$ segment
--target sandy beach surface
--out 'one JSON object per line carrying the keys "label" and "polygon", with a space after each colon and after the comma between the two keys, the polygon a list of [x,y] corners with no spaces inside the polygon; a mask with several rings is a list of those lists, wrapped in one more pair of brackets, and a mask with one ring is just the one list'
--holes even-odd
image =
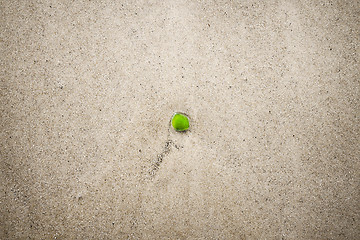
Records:
{"label": "sandy beach surface", "polygon": [[[0,140],[0,239],[355,239],[360,237],[360,105],[359,42],[360,2],[355,0],[343,1],[280,0],[276,1],[195,1],[177,0],[125,1],[101,0],[79,1],[43,0],[15,1],[0,0],[0,99],[1,103]],[[170,127],[170,120],[175,111],[186,113],[190,119],[190,130],[180,134]]]}

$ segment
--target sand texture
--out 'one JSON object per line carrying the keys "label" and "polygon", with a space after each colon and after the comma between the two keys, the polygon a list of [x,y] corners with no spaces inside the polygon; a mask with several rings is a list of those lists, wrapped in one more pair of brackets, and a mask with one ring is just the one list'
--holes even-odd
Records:
{"label": "sand texture", "polygon": [[[360,239],[360,76],[359,72],[360,4],[357,0],[320,1],[306,0],[250,1],[207,1],[165,0],[135,1],[95,0],[79,1],[57,0],[0,0],[0,99],[1,103],[0,140],[0,239],[267,239]],[[170,120],[175,111],[186,113],[190,119],[190,131],[179,133],[171,129]]]}

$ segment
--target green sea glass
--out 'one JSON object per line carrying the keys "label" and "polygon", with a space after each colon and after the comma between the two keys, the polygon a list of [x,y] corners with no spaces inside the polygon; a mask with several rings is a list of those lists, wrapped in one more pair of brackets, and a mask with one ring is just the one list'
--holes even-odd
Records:
{"label": "green sea glass", "polygon": [[175,113],[171,121],[173,128],[177,131],[187,131],[185,130],[189,129],[189,122],[188,117],[184,115],[179,113]]}

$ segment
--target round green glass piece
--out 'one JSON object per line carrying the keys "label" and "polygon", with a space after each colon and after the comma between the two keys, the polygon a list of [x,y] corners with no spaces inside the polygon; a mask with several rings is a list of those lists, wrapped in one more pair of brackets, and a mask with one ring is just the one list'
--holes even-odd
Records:
{"label": "round green glass piece", "polygon": [[173,127],[176,131],[186,131],[189,127],[189,122],[188,117],[185,116],[185,115],[178,113],[176,113],[173,117],[171,122]]}

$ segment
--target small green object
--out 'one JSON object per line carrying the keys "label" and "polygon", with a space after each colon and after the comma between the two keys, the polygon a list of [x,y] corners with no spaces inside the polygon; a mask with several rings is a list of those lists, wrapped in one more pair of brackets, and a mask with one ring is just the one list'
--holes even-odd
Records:
{"label": "small green object", "polygon": [[186,131],[189,127],[189,122],[188,117],[184,115],[179,113],[175,113],[175,114],[172,119],[172,125],[176,131]]}

